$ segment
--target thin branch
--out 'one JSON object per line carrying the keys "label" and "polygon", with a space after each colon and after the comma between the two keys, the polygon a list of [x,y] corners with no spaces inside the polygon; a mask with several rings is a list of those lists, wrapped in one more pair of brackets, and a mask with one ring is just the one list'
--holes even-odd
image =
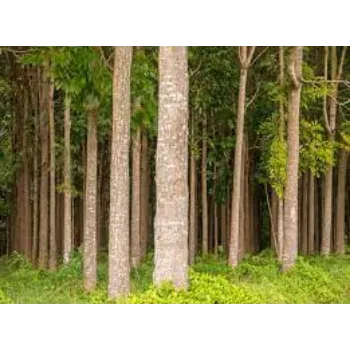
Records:
{"label": "thin branch", "polygon": [[251,46],[253,47],[250,47],[246,63],[246,64],[248,68],[252,60],[256,47],[255,46]]}
{"label": "thin branch", "polygon": [[269,48],[268,46],[264,48],[254,59],[250,64],[250,67],[254,65],[258,60]]}
{"label": "thin branch", "polygon": [[340,80],[340,79],[342,75],[343,69],[345,58],[347,47],[348,46],[344,46],[342,52],[341,58],[338,69],[337,79]]}
{"label": "thin branch", "polygon": [[198,68],[195,68],[191,73],[190,71],[189,78],[193,77],[197,72],[198,72],[202,65],[202,61],[200,61],[197,67]]}
{"label": "thin branch", "polygon": [[249,106],[252,105],[252,104],[256,98],[260,89],[260,85],[259,85],[253,96],[247,104],[246,106],[246,110],[248,110]]}
{"label": "thin branch", "polygon": [[113,67],[106,58],[102,47],[100,46],[99,46],[95,49],[99,50],[100,54],[101,57],[104,63],[108,69],[109,69],[112,73],[114,68]]}

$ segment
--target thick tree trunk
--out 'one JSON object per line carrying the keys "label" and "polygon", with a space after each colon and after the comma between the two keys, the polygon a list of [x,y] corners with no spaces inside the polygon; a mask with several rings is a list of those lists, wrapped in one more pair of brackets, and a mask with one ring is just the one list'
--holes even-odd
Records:
{"label": "thick tree trunk", "polygon": [[141,206],[141,183],[140,179],[141,175],[141,131],[139,126],[132,138],[132,192],[131,215],[131,254],[132,266],[136,267],[140,264],[141,258],[141,222],[140,218]]}
{"label": "thick tree trunk", "polygon": [[130,236],[129,229],[129,160],[130,134],[130,75],[132,59],[132,46],[126,46],[124,47],[115,47],[115,57],[113,83],[113,127],[112,136],[111,159],[110,195],[109,246],[109,297],[114,298],[128,294],[130,290],[130,255],[129,240]]}
{"label": "thick tree trunk", "polygon": [[201,171],[201,176],[202,212],[202,251],[203,255],[209,254],[208,253],[209,227],[208,226],[208,206],[207,183],[207,123],[206,116],[204,116],[202,136],[203,136],[202,147]]}
{"label": "thick tree trunk", "polygon": [[341,149],[339,157],[338,174],[337,200],[336,213],[336,225],[335,248],[335,252],[339,254],[344,254],[345,250],[345,198],[346,182],[347,164],[349,152],[345,149]]}
{"label": "thick tree trunk", "polygon": [[70,149],[71,127],[71,120],[70,111],[71,99],[68,92],[65,97],[64,124],[64,210],[63,241],[64,239],[63,248],[63,261],[66,265],[70,260],[71,256],[72,244],[72,211],[71,180],[71,153]]}
{"label": "thick tree trunk", "polygon": [[155,231],[155,258],[154,283],[158,285],[166,281],[170,281],[178,288],[187,288],[188,284],[188,216],[189,202],[188,179],[188,80],[187,47],[160,47],[159,62],[159,110],[158,133],[156,160],[157,195],[156,204]]}
{"label": "thick tree trunk", "polygon": [[87,138],[87,158],[86,177],[85,192],[83,236],[84,271],[84,287],[87,292],[95,289],[97,281],[97,263],[96,230],[97,225],[96,214],[97,190],[97,150],[98,146],[97,141],[97,110],[94,108],[87,110],[88,123]]}
{"label": "thick tree trunk", "polygon": [[55,171],[55,136],[54,113],[54,84],[51,78],[50,80],[49,95],[49,126],[50,134],[49,138],[50,146],[50,216],[50,228],[49,261],[49,269],[54,271],[57,267],[57,254],[56,231],[56,200],[55,191],[56,185],[55,181],[56,176]]}
{"label": "thick tree trunk", "polygon": [[149,205],[150,187],[149,172],[149,151],[148,137],[146,131],[144,130],[141,135],[141,204],[140,213],[141,223],[140,221],[141,236],[140,240],[141,244],[141,259],[145,258],[147,254],[147,250],[149,234],[149,218],[150,214]]}
{"label": "thick tree trunk", "polygon": [[284,209],[284,236],[282,262],[282,271],[286,271],[294,266],[298,248],[298,181],[299,159],[299,112],[300,106],[301,84],[300,79],[301,75],[302,57],[302,53],[303,47],[293,47],[289,63],[289,72],[292,80],[292,84],[289,95],[288,108],[287,143],[288,154],[287,159],[287,176],[285,188]]}
{"label": "thick tree trunk", "polygon": [[49,182],[49,83],[48,68],[46,63],[43,73],[43,78],[41,82],[40,124],[41,154],[41,169],[40,192],[40,211],[39,234],[39,248],[38,267],[42,269],[47,268],[48,261],[49,215],[49,200],[48,196]]}
{"label": "thick tree trunk", "polygon": [[309,184],[308,191],[309,189],[308,198],[308,253],[310,254],[314,254],[315,250],[315,178],[311,171],[309,173]]}

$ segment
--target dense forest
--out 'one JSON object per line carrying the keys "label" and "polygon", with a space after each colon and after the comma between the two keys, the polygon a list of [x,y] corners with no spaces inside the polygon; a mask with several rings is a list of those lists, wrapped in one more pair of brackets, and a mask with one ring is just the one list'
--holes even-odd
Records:
{"label": "dense forest", "polygon": [[[242,303],[271,302],[350,302],[350,266],[346,252],[350,237],[350,185],[348,167],[350,147],[350,51],[341,46],[254,47],[204,46],[33,47],[3,46],[0,50],[0,292],[0,302],[69,302],[136,302]],[[51,290],[46,298],[32,300],[18,297],[18,288],[28,295],[34,279]],[[61,284],[66,294],[61,300],[52,296]],[[72,288],[79,290],[79,300],[69,296]]]}

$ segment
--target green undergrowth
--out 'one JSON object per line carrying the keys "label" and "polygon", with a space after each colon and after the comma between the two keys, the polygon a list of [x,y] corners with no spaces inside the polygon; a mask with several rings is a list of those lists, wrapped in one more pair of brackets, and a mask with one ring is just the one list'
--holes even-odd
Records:
{"label": "green undergrowth", "polygon": [[[271,303],[350,303],[350,259],[348,255],[323,258],[318,256],[307,258],[299,257],[295,268],[284,274],[280,274],[278,263],[270,251],[266,251],[257,256],[248,257],[241,262],[237,268],[233,270],[228,266],[224,257],[217,258],[210,256],[197,258],[196,264],[190,268],[189,275],[190,284],[187,291],[177,291],[168,283],[159,288],[152,287],[153,257],[151,253],[147,259],[139,268],[132,271],[132,291],[129,297],[117,300],[117,303],[150,304],[160,303],[181,304],[187,304],[206,303],[210,304]],[[62,267],[56,272],[40,271],[32,267],[24,258],[17,254],[0,260],[0,303],[109,303],[107,295],[107,257],[106,253],[99,254],[98,277],[99,281],[96,291],[89,293],[84,292],[82,280],[82,260],[80,252],[75,252],[71,262],[68,267]]]}

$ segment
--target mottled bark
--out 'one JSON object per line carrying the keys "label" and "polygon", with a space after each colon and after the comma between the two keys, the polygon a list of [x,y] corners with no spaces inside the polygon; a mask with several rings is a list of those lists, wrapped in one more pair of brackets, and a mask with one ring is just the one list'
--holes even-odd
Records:
{"label": "mottled bark", "polygon": [[315,178],[311,171],[309,173],[308,195],[308,253],[310,254],[314,254],[315,250]]}
{"label": "mottled bark", "polygon": [[132,182],[131,217],[131,256],[132,266],[136,267],[140,264],[141,258],[141,222],[140,218],[141,204],[141,183],[140,179],[141,175],[141,131],[139,126],[132,138]]}
{"label": "mottled bark", "polygon": [[71,133],[71,120],[70,111],[71,99],[68,92],[65,97],[64,124],[64,207],[63,244],[63,261],[66,265],[70,260],[71,256],[72,244],[72,206],[71,183],[71,147],[70,143]]}
{"label": "mottled bark", "polygon": [[202,134],[203,139],[202,142],[202,147],[201,170],[201,188],[202,210],[202,254],[204,255],[208,254],[209,237],[208,214],[208,205],[207,182],[207,120],[205,115],[204,117],[203,124],[202,129],[203,127]]}
{"label": "mottled bark", "polygon": [[98,146],[97,141],[97,112],[96,108],[89,108],[87,111],[88,124],[87,122],[87,144],[86,159],[87,165],[86,169],[85,190],[83,240],[83,254],[84,276],[84,287],[87,292],[95,289],[97,281],[97,258],[96,235],[97,222],[96,217],[97,185],[97,150]]}
{"label": "mottled bark", "polygon": [[339,254],[344,254],[345,250],[345,200],[346,182],[347,164],[349,152],[345,149],[341,149],[339,157],[338,174],[337,194],[336,215],[336,224],[335,247],[335,252]]}
{"label": "mottled bark", "polygon": [[126,46],[124,47],[115,47],[114,75],[113,76],[113,121],[111,151],[110,203],[109,237],[109,284],[108,289],[110,298],[115,298],[129,293],[130,289],[130,255],[129,240],[130,236],[129,229],[129,160],[130,134],[130,76],[132,57],[132,46]]}
{"label": "mottled bark", "polygon": [[288,106],[287,135],[287,177],[285,186],[284,209],[284,234],[282,260],[282,271],[286,271],[294,266],[298,248],[298,181],[299,159],[299,121],[301,86],[301,72],[303,47],[293,47],[289,60],[289,73],[291,80],[291,85],[289,93]]}
{"label": "mottled bark", "polygon": [[40,130],[41,152],[41,169],[40,192],[40,211],[39,234],[39,246],[38,267],[42,269],[47,268],[48,260],[49,216],[49,200],[48,196],[49,182],[49,86],[48,65],[46,64],[44,68],[41,84],[40,103]]}
{"label": "mottled bark", "polygon": [[156,157],[156,188],[157,192],[155,226],[155,267],[153,279],[156,286],[166,281],[170,281],[178,288],[187,288],[188,284],[188,217],[189,201],[188,178],[188,83],[187,47],[160,47],[159,60],[159,108],[158,135]]}

